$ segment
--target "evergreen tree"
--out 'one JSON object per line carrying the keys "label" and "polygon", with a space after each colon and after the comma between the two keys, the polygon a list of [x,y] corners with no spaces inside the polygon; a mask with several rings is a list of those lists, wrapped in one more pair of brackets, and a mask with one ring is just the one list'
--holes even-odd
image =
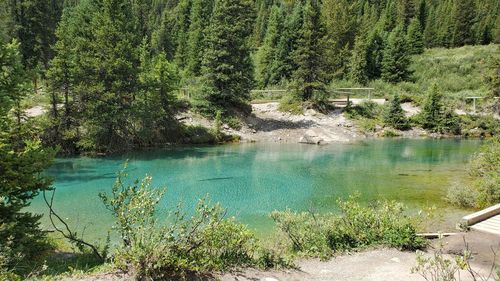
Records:
{"label": "evergreen tree", "polygon": [[192,4],[192,0],[180,0],[178,4],[173,12],[173,24],[175,45],[175,62],[179,67],[184,68],[187,62],[188,38],[188,34],[190,23],[190,17]]}
{"label": "evergreen tree", "polygon": [[382,71],[381,76],[383,80],[388,82],[395,83],[404,81],[408,79],[411,75],[411,71],[409,70],[410,60],[406,39],[403,29],[404,28],[400,25],[392,31],[389,36],[387,44],[384,50],[383,58],[382,63]]}
{"label": "evergreen tree", "polygon": [[432,84],[427,93],[427,96],[422,110],[421,117],[421,123],[424,129],[428,129],[437,130],[440,126],[442,122],[444,112],[443,108],[442,95],[438,89],[436,83]]}
{"label": "evergreen tree", "polygon": [[180,78],[176,66],[169,62],[164,53],[157,54],[151,57],[149,47],[145,42],[141,47],[141,60],[139,77],[140,87],[140,93],[135,103],[135,118],[138,124],[138,133],[139,137],[138,142],[145,147],[150,146],[167,141],[175,141],[175,137],[179,137],[177,134],[179,130],[175,118],[175,114],[177,107],[177,102],[175,94],[179,87],[179,82]]}
{"label": "evergreen tree", "polygon": [[363,36],[364,35],[359,35],[356,39],[350,64],[350,79],[355,82],[364,85],[368,82],[368,73],[367,50],[367,45]]}
{"label": "evergreen tree", "polygon": [[343,0],[324,0],[321,9],[321,19],[325,28],[325,38],[323,43],[325,47],[325,60],[327,71],[332,77],[341,79],[348,73],[350,52],[354,45],[355,41],[357,27],[358,25],[356,16],[358,5],[355,1]]}
{"label": "evergreen tree", "polygon": [[411,20],[415,15],[416,14],[414,0],[398,0],[398,18],[399,23],[403,25],[405,29],[409,26]]}
{"label": "evergreen tree", "polygon": [[277,51],[278,43],[282,29],[282,22],[283,16],[282,11],[278,6],[273,6],[271,10],[267,31],[262,45],[259,49],[256,55],[256,79],[260,87],[264,88],[279,81],[271,81],[272,73],[271,71],[274,70],[271,67],[277,55]]}
{"label": "evergreen tree", "polygon": [[227,110],[235,107],[240,108],[250,99],[250,92],[253,87],[253,67],[250,55],[250,49],[248,39],[252,32],[252,28],[254,21],[253,1],[247,0],[216,0],[215,5],[207,35],[207,46],[204,57],[202,72],[204,76],[206,84],[205,97],[202,98],[209,102],[209,111],[214,114],[218,110]]}
{"label": "evergreen tree", "polygon": [[425,29],[428,17],[428,6],[426,0],[420,0],[420,1],[417,13],[417,17],[420,25],[420,28],[423,32]]}
{"label": "evergreen tree", "polygon": [[397,0],[388,0],[385,8],[381,17],[380,23],[382,27],[383,31],[388,32],[392,31],[398,24],[398,18],[399,20],[398,12],[398,8],[395,2]]}
{"label": "evergreen tree", "polygon": [[453,23],[452,36],[452,45],[456,47],[475,43],[474,42],[474,37],[472,31],[472,26],[474,25],[475,15],[475,5],[474,0],[461,0],[454,2],[453,14],[453,18],[452,23]]}
{"label": "evergreen tree", "polygon": [[[29,258],[41,251],[45,234],[39,227],[40,216],[25,211],[32,199],[38,195],[40,191],[48,190],[51,184],[50,180],[41,173],[50,166],[55,153],[50,149],[45,149],[41,147],[39,142],[27,139],[21,142],[16,135],[17,131],[13,127],[21,124],[13,124],[12,119],[9,115],[13,107],[19,104],[21,99],[25,96],[28,88],[26,78],[21,61],[17,43],[6,44],[0,39],[0,76],[3,80],[0,84],[0,165],[1,177],[0,200],[0,241],[4,242],[10,240],[12,244],[12,255],[19,254]],[[28,125],[25,121],[22,125]]]}
{"label": "evergreen tree", "polygon": [[203,51],[205,48],[205,35],[212,11],[213,4],[213,0],[193,0],[190,18],[190,22],[187,46],[187,62],[186,71],[189,76],[199,76],[201,73],[201,67],[203,55]]}
{"label": "evergreen tree", "polygon": [[433,8],[431,7],[429,10],[425,27],[423,36],[424,36],[425,47],[431,48],[437,46],[436,38],[437,36],[436,18],[435,13]]}
{"label": "evergreen tree", "polygon": [[410,55],[420,54],[423,53],[424,49],[423,34],[422,34],[419,21],[415,18],[414,18],[409,25],[407,35],[408,51]]}
{"label": "evergreen tree", "polygon": [[276,84],[282,81],[291,79],[293,72],[297,67],[293,59],[293,54],[298,46],[299,35],[303,19],[303,7],[301,2],[296,2],[293,8],[291,15],[285,19],[283,30],[280,35],[280,36],[276,51],[276,56],[271,65],[270,72],[270,81],[272,84]]}
{"label": "evergreen tree", "polygon": [[391,101],[385,112],[384,117],[384,123],[396,129],[403,130],[407,129],[409,125],[407,119],[401,106],[401,101],[399,95],[396,94]]}
{"label": "evergreen tree", "polygon": [[91,28],[92,33],[90,38],[80,38],[87,46],[78,54],[81,66],[78,74],[81,79],[78,85],[79,94],[82,101],[84,124],[86,128],[84,138],[80,143],[84,148],[106,152],[124,149],[131,146],[133,126],[128,122],[132,104],[137,87],[137,75],[139,61],[137,51],[139,43],[135,33],[131,10],[129,5],[118,0],[104,0],[101,6],[96,13],[92,15]]}
{"label": "evergreen tree", "polygon": [[324,70],[325,64],[324,59],[324,51],[323,47],[319,42],[323,39],[324,31],[320,18],[320,12],[318,0],[308,0],[304,6],[303,23],[300,32],[300,37],[298,41],[298,47],[293,54],[294,60],[298,67],[293,75],[295,86],[295,90],[299,98],[304,101],[312,99],[315,92],[325,93],[326,74]]}
{"label": "evergreen tree", "polygon": [[369,80],[377,79],[381,77],[383,55],[385,47],[385,43],[383,37],[381,36],[379,31],[375,29],[375,30],[370,33],[368,37],[367,48],[367,73]]}

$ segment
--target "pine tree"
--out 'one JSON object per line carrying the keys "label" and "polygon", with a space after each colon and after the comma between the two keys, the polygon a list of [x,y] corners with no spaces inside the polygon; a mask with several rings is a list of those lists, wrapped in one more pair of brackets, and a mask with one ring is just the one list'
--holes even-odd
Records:
{"label": "pine tree", "polygon": [[258,83],[259,87],[265,88],[265,87],[279,81],[271,81],[272,73],[272,64],[276,58],[277,54],[278,41],[279,41],[282,30],[282,24],[283,16],[282,11],[278,6],[273,6],[271,10],[267,31],[262,45],[259,49],[256,55],[256,79]]}
{"label": "pine tree", "polygon": [[[73,154],[77,152],[76,144],[79,139],[79,132],[78,128],[79,124],[77,100],[75,93],[75,88],[79,80],[78,65],[78,47],[79,42],[75,37],[78,32],[83,33],[86,28],[88,29],[89,24],[85,25],[78,21],[83,18],[79,14],[82,8],[76,9],[70,8],[66,8],[56,31],[57,42],[54,46],[55,56],[50,62],[47,72],[48,90],[52,97],[51,113],[50,115],[51,126],[45,134],[44,142],[51,145],[60,145],[60,153]],[[63,108],[60,110],[59,103],[62,98]]]}
{"label": "pine tree", "polygon": [[419,7],[418,6],[417,16],[420,26],[421,30],[424,31],[425,29],[428,17],[428,6],[426,0],[420,0]]}
{"label": "pine tree", "polygon": [[396,94],[391,101],[385,112],[384,117],[384,123],[396,129],[403,130],[407,129],[409,125],[408,126],[408,121],[401,106],[401,101],[399,95]]}
{"label": "pine tree", "polygon": [[298,46],[299,35],[303,19],[303,7],[301,2],[296,2],[290,16],[285,19],[284,26],[277,45],[276,56],[271,65],[270,72],[270,81],[272,84],[276,84],[282,81],[291,79],[293,72],[297,67],[293,59],[293,54]]}
{"label": "pine tree", "polygon": [[318,44],[322,39],[324,35],[324,30],[320,18],[319,4],[317,0],[307,0],[304,8],[303,23],[300,32],[300,37],[298,41],[298,47],[293,54],[294,60],[298,67],[293,75],[295,86],[294,86],[297,96],[303,101],[311,100],[316,92],[321,93],[325,93],[326,74],[324,70],[325,66],[324,58],[324,50],[322,45]]}
{"label": "pine tree", "polygon": [[389,36],[387,44],[384,50],[383,58],[382,63],[382,71],[381,76],[383,80],[388,82],[395,83],[404,81],[408,79],[411,75],[411,71],[409,70],[410,60],[405,34],[401,25],[400,25],[392,31]]}
{"label": "pine tree", "polygon": [[[1,178],[0,199],[0,241],[4,242],[10,240],[12,244],[12,255],[23,255],[28,259],[42,250],[43,240],[46,234],[38,227],[41,216],[27,212],[26,208],[39,192],[50,189],[51,181],[43,175],[44,170],[50,166],[55,153],[54,150],[41,147],[40,142],[25,138],[21,140],[16,135],[17,131],[14,127],[21,124],[13,124],[10,114],[13,107],[17,106],[26,94],[29,88],[26,74],[21,63],[21,57],[19,51],[19,45],[15,42],[7,44],[0,40],[0,76],[3,80],[0,84],[0,164]],[[29,125],[23,121],[24,126]]]}
{"label": "pine tree", "polygon": [[325,28],[325,38],[323,43],[325,47],[325,55],[326,69],[332,78],[336,78],[341,79],[348,74],[350,51],[353,47],[355,42],[356,32],[358,25],[358,17],[354,15],[357,13],[358,5],[355,1],[341,0],[324,0],[321,9],[321,19]]}
{"label": "pine tree", "polygon": [[382,63],[385,46],[384,38],[380,34],[381,32],[376,29],[369,34],[367,41],[367,71],[368,79],[371,80],[377,79],[381,77]]}
{"label": "pine tree", "polygon": [[134,22],[129,5],[118,0],[104,0],[98,11],[92,15],[91,28],[91,34],[89,38],[80,38],[87,46],[78,54],[81,66],[78,74],[81,78],[78,87],[83,108],[84,125],[87,129],[81,144],[84,148],[105,152],[126,149],[132,145],[132,127],[128,120],[131,112],[131,107],[137,87],[138,66],[139,62],[137,50],[140,43],[135,35]]}
{"label": "pine tree", "polygon": [[422,110],[421,117],[421,121],[423,128],[428,129],[437,130],[440,126],[442,122],[444,112],[443,107],[442,99],[442,95],[438,89],[436,83],[432,84],[427,93],[427,96]]}
{"label": "pine tree", "polygon": [[250,92],[253,87],[253,67],[250,55],[250,49],[248,39],[252,32],[252,28],[254,21],[253,1],[248,0],[216,0],[215,5],[207,35],[207,47],[205,51],[202,71],[206,85],[205,96],[201,98],[209,102],[209,108],[204,108],[214,115],[217,110],[227,110],[233,108],[243,108],[250,97]]}
{"label": "pine tree", "polygon": [[393,30],[398,24],[398,8],[395,2],[397,0],[388,0],[385,8],[381,17],[380,22],[382,26],[383,31],[389,32]]}
{"label": "pine tree", "polygon": [[173,12],[173,24],[175,45],[175,62],[180,68],[184,68],[187,62],[188,38],[188,34],[190,23],[190,17],[192,4],[192,0],[180,0],[178,4]]}
{"label": "pine tree", "polygon": [[141,60],[139,78],[140,86],[139,96],[136,98],[134,116],[139,126],[138,130],[139,140],[142,146],[149,146],[167,141],[174,141],[178,131],[177,123],[174,119],[177,106],[177,100],[175,94],[179,87],[179,82],[180,78],[176,66],[168,61],[164,52],[156,55],[151,56],[148,44],[144,42],[141,46]]}
{"label": "pine tree", "polygon": [[199,76],[201,73],[201,67],[203,55],[203,51],[206,47],[205,38],[213,6],[213,0],[193,0],[190,18],[190,22],[187,46],[187,63],[186,70],[188,76]]}
{"label": "pine tree", "polygon": [[452,45],[456,47],[475,43],[474,42],[474,37],[472,31],[472,26],[474,25],[475,15],[475,5],[474,0],[461,0],[454,2],[452,24],[453,22],[452,35]]}
{"label": "pine tree", "polygon": [[398,0],[398,22],[404,26],[405,30],[409,25],[411,20],[415,15],[416,11],[415,7],[414,0]]}
{"label": "pine tree", "polygon": [[357,83],[364,85],[368,82],[368,73],[367,50],[367,45],[365,39],[362,35],[358,35],[355,42],[350,64],[350,74],[349,76],[351,80]]}
{"label": "pine tree", "polygon": [[410,55],[420,54],[423,53],[424,49],[423,35],[420,28],[420,24],[418,20],[414,18],[409,25],[407,35],[408,51]]}
{"label": "pine tree", "polygon": [[425,27],[423,37],[424,35],[424,38],[425,46],[429,48],[436,47],[437,45],[436,38],[437,36],[436,17],[433,6],[429,10]]}

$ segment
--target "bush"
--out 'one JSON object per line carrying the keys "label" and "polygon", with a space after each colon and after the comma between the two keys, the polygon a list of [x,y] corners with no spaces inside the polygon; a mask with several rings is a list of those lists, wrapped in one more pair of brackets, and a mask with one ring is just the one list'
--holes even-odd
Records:
{"label": "bush", "polygon": [[164,222],[159,223],[157,210],[158,204],[161,200],[166,190],[150,188],[151,178],[147,177],[130,185],[124,183],[126,175],[123,171],[118,174],[117,180],[112,189],[111,195],[100,194],[101,199],[107,208],[112,212],[116,219],[116,228],[121,238],[122,242],[114,256],[114,264],[122,269],[134,273],[139,280],[150,279],[155,280],[172,278],[176,280],[188,273],[201,273],[213,270],[222,270],[234,267],[252,264],[255,247],[255,239],[253,233],[248,230],[246,226],[237,223],[232,219],[225,218],[225,210],[218,205],[211,206],[205,199],[200,200],[193,216],[189,217],[180,207]]}
{"label": "bush", "polygon": [[470,168],[469,173],[473,180],[473,184],[460,187],[453,187],[449,189],[447,197],[448,201],[458,206],[480,208],[486,207],[500,202],[500,137],[496,136],[487,142],[481,149],[480,153],[475,155],[470,164]]}
{"label": "bush", "polygon": [[326,257],[331,256],[333,253],[375,245],[383,245],[400,249],[416,249],[424,246],[424,240],[416,235],[416,221],[405,215],[402,205],[392,202],[377,203],[374,207],[362,207],[354,196],[345,201],[339,201],[340,215],[330,214],[321,215],[308,212],[299,213],[288,211],[271,213],[271,217],[275,222],[280,230],[288,237],[293,251],[303,255]]}
{"label": "bush", "polygon": [[372,101],[364,101],[357,106],[353,106],[349,108],[346,112],[349,117],[353,119],[357,119],[364,118],[372,119],[376,118],[380,115],[382,111],[382,107],[376,103]]}
{"label": "bush", "polygon": [[301,100],[296,98],[291,95],[286,95],[281,99],[278,110],[282,112],[288,112],[295,115],[299,115],[303,114],[303,109]]}

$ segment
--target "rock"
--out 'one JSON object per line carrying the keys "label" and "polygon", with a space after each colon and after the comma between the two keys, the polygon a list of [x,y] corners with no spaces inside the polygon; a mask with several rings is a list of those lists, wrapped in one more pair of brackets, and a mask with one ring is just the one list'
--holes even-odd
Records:
{"label": "rock", "polygon": [[254,134],[256,134],[258,132],[254,129],[253,129],[250,131]]}
{"label": "rock", "polygon": [[223,129],[227,130],[231,128],[226,124],[224,124],[223,127]]}
{"label": "rock", "polygon": [[318,145],[322,143],[323,141],[323,139],[316,136],[311,136],[306,133],[305,135],[300,138],[299,143],[308,144],[314,144]]}
{"label": "rock", "polygon": [[400,263],[401,262],[399,258],[395,257],[390,260],[397,263]]}

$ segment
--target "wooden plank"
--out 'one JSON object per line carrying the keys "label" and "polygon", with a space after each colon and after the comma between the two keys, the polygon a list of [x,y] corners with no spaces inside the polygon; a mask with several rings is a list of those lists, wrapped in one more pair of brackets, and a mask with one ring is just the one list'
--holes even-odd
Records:
{"label": "wooden plank", "polygon": [[462,220],[464,221],[467,226],[471,226],[485,220],[500,214],[500,204],[496,204],[496,205],[490,207],[472,214],[465,216]]}

